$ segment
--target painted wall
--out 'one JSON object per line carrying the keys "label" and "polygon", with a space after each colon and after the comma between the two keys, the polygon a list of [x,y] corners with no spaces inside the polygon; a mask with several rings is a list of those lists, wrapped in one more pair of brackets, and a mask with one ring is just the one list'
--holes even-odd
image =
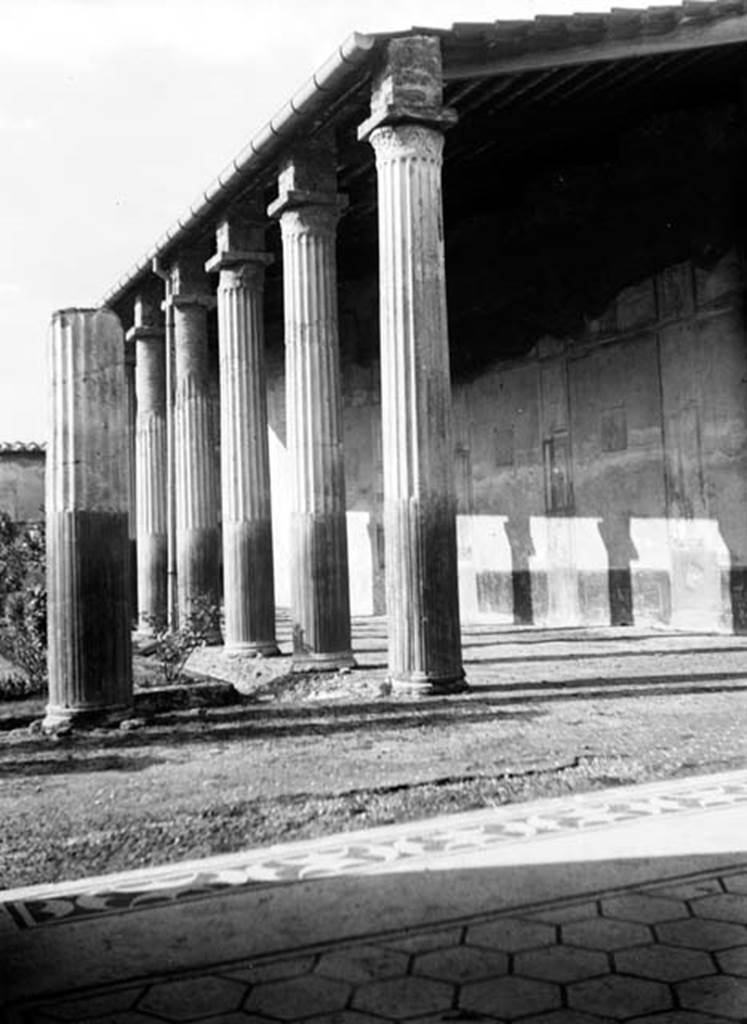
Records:
{"label": "painted wall", "polygon": [[17,450],[10,447],[5,450],[0,449],[0,509],[10,515],[14,520],[24,522],[39,521],[44,518],[44,488],[45,456],[43,451],[33,451]]}
{"label": "painted wall", "polygon": [[[684,110],[664,110],[577,135],[506,171],[499,159],[483,181],[445,181],[447,278],[452,366],[460,592],[463,619],[549,625],[632,624],[717,631],[747,631],[747,430],[743,244],[744,111],[727,95]],[[343,221],[341,225],[340,320],[352,611],[359,616],[385,610],[376,274],[345,278]],[[284,396],[281,327],[270,330],[270,411],[278,600],[287,603],[288,470],[284,441]]]}
{"label": "painted wall", "polygon": [[[718,631],[744,628],[747,554],[747,373],[741,263],[732,250],[707,271],[683,262],[623,290],[580,339],[542,339],[525,359],[496,365],[473,380],[454,384],[455,472],[458,500],[458,547],[462,619],[545,625],[632,624]],[[377,366],[346,365],[344,380],[344,415],[352,614],[365,615],[384,611],[384,566],[380,418]],[[284,381],[279,358],[271,365],[270,402],[278,602],[287,603],[288,471],[284,440]]]}
{"label": "painted wall", "polygon": [[460,578],[463,617],[555,625],[590,624],[653,624],[692,629],[727,630],[744,626],[744,567],[747,560],[747,402],[741,266],[732,252],[706,272],[683,263],[623,291],[582,341],[542,342],[528,358],[510,367],[498,367],[477,382],[456,387],[458,461],[471,462],[471,493],[461,484],[465,511],[459,522]]}

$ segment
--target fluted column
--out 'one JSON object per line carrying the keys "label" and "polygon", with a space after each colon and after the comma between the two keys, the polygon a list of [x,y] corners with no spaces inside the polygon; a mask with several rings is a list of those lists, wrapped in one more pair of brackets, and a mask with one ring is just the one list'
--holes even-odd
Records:
{"label": "fluted column", "polygon": [[166,364],[164,329],[158,325],[158,314],[154,305],[149,305],[139,296],[135,306],[135,323],[126,336],[136,351],[135,378],[136,407],[135,452],[135,506],[139,632],[147,636],[166,623],[167,614],[167,481]]}
{"label": "fluted column", "polygon": [[272,258],[261,250],[263,232],[261,226],[234,218],[222,222],[217,231],[217,254],[205,265],[208,271],[219,271],[218,316],[221,409],[220,414],[225,647],[236,652],[278,653],[275,637],[275,617],[272,530],[263,315],[264,268]]}
{"label": "fluted column", "polygon": [[[174,452],[176,560],[178,619],[182,626],[201,603],[218,608],[220,591],[220,545],[218,480],[216,471],[213,402],[208,344],[207,312],[213,301],[203,269],[204,258],[198,261],[190,255],[179,259],[172,269],[170,295],[174,337]],[[216,616],[211,642],[220,643],[218,620]]]}
{"label": "fluted column", "polygon": [[371,120],[360,130],[376,151],[379,224],[381,363],[386,577],[390,676],[395,685],[437,692],[463,688],[458,596],[450,384],[441,187],[443,130],[454,118],[442,108],[440,41],[431,37],[412,37],[391,41],[386,65],[374,85]]}
{"label": "fluted column", "polygon": [[130,629],[130,579],[128,522],[128,484],[129,464],[123,334],[118,318],[108,310],[67,309],[53,316],[50,353],[50,436],[48,445],[46,491],[49,698],[43,727],[50,730],[66,723],[84,723],[125,714],[132,701],[132,676]]}
{"label": "fluted column", "polygon": [[130,550],[130,605],[133,624],[138,618],[137,574],[136,570],[137,560],[136,511],[137,494],[135,470],[136,466],[135,455],[136,415],[137,408],[135,378],[136,374],[136,349],[127,332],[125,336],[125,372],[126,394],[126,426],[129,452],[128,499],[128,531]]}
{"label": "fluted column", "polygon": [[291,467],[291,568],[293,643],[293,666],[296,671],[352,666],[342,426],[342,407],[340,382],[335,244],[337,223],[342,203],[335,193],[334,152],[325,144],[296,153],[284,164],[279,177],[279,199],[270,207],[270,214],[280,218],[283,247],[287,438]]}

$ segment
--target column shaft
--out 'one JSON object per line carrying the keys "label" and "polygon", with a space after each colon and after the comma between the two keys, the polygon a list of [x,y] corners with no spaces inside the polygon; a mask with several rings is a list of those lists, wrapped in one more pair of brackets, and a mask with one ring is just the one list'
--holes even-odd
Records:
{"label": "column shaft", "polygon": [[[214,400],[211,387],[207,332],[207,310],[201,302],[174,297],[173,302],[175,361],[174,427],[176,551],[179,624],[183,625],[200,602],[218,607],[220,589],[219,572],[220,543],[214,433],[212,428]],[[217,622],[212,639],[218,643]]]}
{"label": "column shaft", "polygon": [[443,134],[423,125],[404,124],[377,128],[370,134],[377,161],[379,205],[381,359],[386,566],[390,672],[394,683],[431,690],[458,687],[463,679],[459,621],[449,363],[440,175]]}
{"label": "column shaft", "polygon": [[128,527],[130,550],[131,584],[131,611],[133,622],[137,620],[138,614],[137,571],[137,540],[136,517],[137,496],[136,475],[136,459],[135,455],[137,402],[136,397],[136,355],[135,346],[127,341],[126,336],[125,353],[126,408],[126,417],[129,454],[128,499]]}
{"label": "column shaft", "polygon": [[291,506],[291,532],[292,615],[294,634],[294,666],[301,670],[322,665],[338,667],[352,664],[350,625],[348,569],[337,314],[337,290],[334,234],[339,212],[335,205],[309,205],[283,211],[281,218],[283,244],[286,353],[287,434],[292,471]]}
{"label": "column shaft", "polygon": [[51,335],[50,397],[51,437],[48,445],[46,482],[49,698],[44,728],[125,713],[132,700],[132,675],[130,629],[130,577],[128,523],[128,485],[129,463],[123,335],[117,316],[106,310],[65,310],[54,314]]}
{"label": "column shaft", "polygon": [[220,269],[218,293],[218,317],[220,356],[222,521],[224,576],[225,640],[228,649],[276,653],[272,533],[262,297],[264,270],[262,263],[242,263]]}
{"label": "column shaft", "polygon": [[136,390],[137,396],[136,453],[137,566],[139,609],[139,628],[146,634],[165,624],[167,615],[167,516],[166,371],[163,332],[146,329],[136,343]]}

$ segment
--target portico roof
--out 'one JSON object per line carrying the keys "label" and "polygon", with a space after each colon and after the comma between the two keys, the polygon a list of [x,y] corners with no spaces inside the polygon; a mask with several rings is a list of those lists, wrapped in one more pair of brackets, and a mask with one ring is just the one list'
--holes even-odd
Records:
{"label": "portico roof", "polygon": [[[185,212],[102,298],[102,305],[116,306],[142,286],[152,272],[153,260],[167,261],[180,244],[198,239],[211,230],[219,216],[238,198],[267,187],[283,154],[292,143],[333,125],[339,135],[338,170],[341,188],[356,191],[355,182],[370,176],[374,157],[369,146],[356,140],[355,129],[367,114],[371,74],[388,39],[411,34],[439,35],[442,45],[446,105],[456,109],[460,120],[445,153],[446,167],[468,163],[490,148],[506,154],[523,146],[533,130],[546,131],[549,123],[594,110],[615,111],[623,102],[629,109],[651,93],[677,95],[686,83],[712,84],[731,80],[741,73],[747,53],[747,0],[689,0],[682,5],[639,9],[614,9],[607,13],[539,16],[531,20],[455,24],[448,30],[418,26],[395,33],[350,36],[295,95],[249,142]],[[366,216],[374,203],[364,192],[353,196],[351,215]],[[486,121],[495,128],[486,132]]]}

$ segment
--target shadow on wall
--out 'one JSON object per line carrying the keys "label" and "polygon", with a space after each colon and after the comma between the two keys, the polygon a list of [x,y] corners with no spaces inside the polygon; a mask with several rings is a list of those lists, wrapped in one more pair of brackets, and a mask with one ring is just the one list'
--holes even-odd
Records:
{"label": "shadow on wall", "polygon": [[[747,632],[747,571],[733,564],[729,549],[715,518],[630,517],[621,513],[611,517],[463,515],[457,517],[460,601],[462,620],[544,626],[609,625],[663,626],[719,632]],[[347,512],[351,607],[352,615],[382,614],[383,548],[375,516],[365,510]],[[285,446],[271,429],[270,455],[274,494],[286,494],[286,500],[272,502],[277,604],[287,606],[290,600],[288,561],[290,471]]]}
{"label": "shadow on wall", "polygon": [[609,521],[597,518],[533,516],[518,521],[504,516],[459,516],[458,528],[461,612],[465,621],[489,619],[501,622],[549,626],[588,625],[647,625],[726,632],[739,629],[740,614],[733,607],[734,585],[743,575],[732,568],[730,553],[715,520],[621,517]]}
{"label": "shadow on wall", "polygon": [[[747,632],[747,570],[731,553],[739,549],[739,537],[725,538],[716,518],[681,516],[632,516],[616,510],[607,516],[458,514],[457,533],[461,614],[463,620],[542,626],[601,625],[654,626],[722,632]],[[369,510],[351,510],[347,512],[351,613],[360,616],[384,613],[384,548],[380,520]],[[280,606],[289,606],[290,469],[286,447],[272,428],[270,434],[276,596]]]}

